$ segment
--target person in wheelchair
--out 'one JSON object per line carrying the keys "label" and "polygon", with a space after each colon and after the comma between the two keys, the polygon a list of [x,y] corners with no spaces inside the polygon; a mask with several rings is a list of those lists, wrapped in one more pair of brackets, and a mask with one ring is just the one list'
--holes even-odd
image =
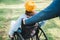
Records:
{"label": "person in wheelchair", "polygon": [[[12,38],[12,37],[15,37],[13,35],[15,31],[17,31],[18,30],[18,28],[21,28],[21,24],[20,23],[21,23],[21,20],[23,18],[23,19],[27,19],[31,17],[36,14],[35,9],[36,9],[36,4],[33,1],[28,1],[25,3],[25,9],[26,9],[25,14],[24,14],[18,18],[18,20],[15,23],[13,23],[9,31],[9,35]],[[41,21],[41,22],[39,22],[39,24],[37,23],[35,25],[31,26],[31,28],[28,28],[28,27],[30,27],[30,26],[27,27],[27,31],[28,31],[28,33],[25,31],[24,27],[23,30],[20,30],[20,32],[22,32],[22,36],[25,36],[26,37],[25,34],[30,34],[29,31],[31,32],[31,35],[34,35],[35,34],[35,32],[38,27],[37,26],[39,25],[39,27],[40,27],[45,24],[45,21]],[[30,29],[32,29],[30,30]],[[31,31],[31,30],[33,30]]]}

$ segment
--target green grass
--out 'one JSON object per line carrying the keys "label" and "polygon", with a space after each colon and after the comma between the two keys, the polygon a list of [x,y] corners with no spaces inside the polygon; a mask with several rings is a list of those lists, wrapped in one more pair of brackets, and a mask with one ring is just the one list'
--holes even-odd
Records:
{"label": "green grass", "polygon": [[60,25],[58,26],[54,20],[56,19],[57,20],[59,19],[57,18],[54,19],[48,20],[45,26],[43,27],[42,27],[46,34],[48,38],[48,40],[57,40],[55,39],[60,40],[57,38],[60,38],[60,37],[57,36],[60,36],[59,32],[60,34],[60,31],[57,30],[60,30]]}
{"label": "green grass", "polygon": [[0,40],[2,40],[2,37],[0,35]]}
{"label": "green grass", "polygon": [[[25,13],[23,12],[24,10],[21,9],[14,9],[13,11],[12,9],[0,9],[0,40],[2,40],[4,35],[7,37],[6,33],[5,33],[7,31],[8,28],[11,20],[16,20],[21,14]],[[4,39],[6,40],[7,38]],[[2,35],[2,33],[4,34]],[[13,12],[14,11],[14,12]],[[23,13],[22,13],[23,12]],[[4,32],[3,32],[4,31]]]}
{"label": "green grass", "polygon": [[[10,22],[11,22],[11,20],[17,20],[20,15],[24,14],[24,12],[25,12],[23,8],[20,8],[20,9],[0,9],[0,40],[9,40],[8,35],[7,35],[8,32],[7,32],[9,30],[9,27],[10,27]],[[46,25],[44,27],[42,27],[46,34],[49,40],[55,40],[55,38],[58,40],[55,35],[55,37],[53,37],[54,35],[50,33],[50,30],[49,29],[58,28],[60,30],[60,27],[54,23],[55,23],[53,19],[52,20],[47,21]],[[19,4],[26,1],[25,0],[0,0],[0,5],[2,3],[2,4],[6,4],[6,5]],[[36,2],[39,2],[40,0],[35,0]],[[38,11],[40,11],[40,9],[35,10],[38,12]],[[48,0],[45,1],[48,1]],[[56,19],[57,19],[57,18]],[[60,32],[60,31],[59,31]],[[60,35],[59,35],[60,36]],[[57,37],[58,37],[58,36]]]}
{"label": "green grass", "polygon": [[[27,0],[0,0],[0,3],[9,5],[14,4],[19,4],[25,2]],[[40,2],[41,2],[41,0],[35,0],[33,1]],[[51,0],[47,0],[45,2],[49,1]],[[43,2],[43,1],[42,0],[42,2]]]}
{"label": "green grass", "polygon": [[0,3],[9,4],[19,4],[23,2],[23,0],[0,0]]}
{"label": "green grass", "polygon": [[[2,33],[0,33],[0,40],[3,40],[3,36],[6,36],[5,38],[5,40],[7,40],[8,38],[7,34],[5,32],[8,32],[6,30],[8,30],[10,23],[11,20],[16,20],[21,15],[24,13],[24,10],[23,9],[14,9],[12,10],[12,9],[0,9],[0,29],[1,31],[0,32],[2,32]],[[47,21],[46,25],[44,27],[42,27],[46,34],[49,40],[55,40],[55,38],[58,40],[58,38],[55,37],[59,37],[52,34],[50,31],[52,30],[53,33],[55,33],[55,32],[53,32],[53,29],[56,28],[60,30],[60,27],[56,24],[56,22],[54,21],[54,19],[52,19]],[[40,11],[40,9],[36,11]],[[59,33],[60,31],[58,32]],[[51,29],[49,30],[49,29]],[[2,34],[3,33],[3,35]],[[13,12],[14,11],[14,12]],[[57,19],[57,18],[56,19]],[[5,29],[5,30],[4,29]],[[4,35],[5,34],[5,35]],[[60,35],[59,36],[60,36]]]}

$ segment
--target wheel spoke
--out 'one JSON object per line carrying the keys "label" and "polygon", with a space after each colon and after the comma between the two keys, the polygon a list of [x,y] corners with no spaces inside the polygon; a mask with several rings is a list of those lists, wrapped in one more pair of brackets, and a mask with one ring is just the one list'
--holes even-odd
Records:
{"label": "wheel spoke", "polygon": [[42,34],[42,31],[39,36],[39,38]]}

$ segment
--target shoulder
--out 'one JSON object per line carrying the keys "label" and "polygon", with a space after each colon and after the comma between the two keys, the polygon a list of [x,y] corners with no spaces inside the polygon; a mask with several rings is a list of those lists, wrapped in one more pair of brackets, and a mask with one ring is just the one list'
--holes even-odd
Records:
{"label": "shoulder", "polygon": [[23,14],[18,17],[20,18],[26,18],[28,17],[24,14]]}

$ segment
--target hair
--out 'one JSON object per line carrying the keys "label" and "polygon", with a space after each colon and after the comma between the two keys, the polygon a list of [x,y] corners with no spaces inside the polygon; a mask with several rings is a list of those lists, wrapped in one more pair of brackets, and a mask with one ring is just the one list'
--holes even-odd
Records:
{"label": "hair", "polygon": [[27,11],[26,9],[25,14],[29,16],[33,16],[35,13],[32,11]]}

